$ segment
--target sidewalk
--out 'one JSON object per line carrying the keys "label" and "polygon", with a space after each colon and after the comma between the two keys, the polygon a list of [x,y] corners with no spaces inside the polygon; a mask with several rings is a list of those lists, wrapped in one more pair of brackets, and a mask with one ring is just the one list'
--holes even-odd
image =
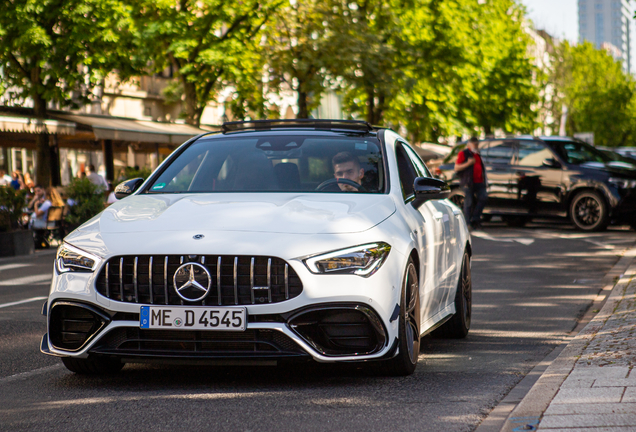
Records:
{"label": "sidewalk", "polygon": [[545,371],[508,417],[501,431],[509,432],[526,431],[594,431],[613,432],[636,431],[636,332],[636,248],[625,253],[622,259],[627,269],[618,279],[602,309],[564,349]]}

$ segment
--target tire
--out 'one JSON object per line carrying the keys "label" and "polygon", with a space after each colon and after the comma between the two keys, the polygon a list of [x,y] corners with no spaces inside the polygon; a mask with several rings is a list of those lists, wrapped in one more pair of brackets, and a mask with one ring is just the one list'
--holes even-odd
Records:
{"label": "tire", "polygon": [[608,207],[605,201],[601,195],[594,191],[584,191],[577,194],[572,201],[570,205],[570,219],[577,229],[584,231],[602,231],[606,229],[609,223]]}
{"label": "tire", "polygon": [[461,192],[457,191],[453,191],[448,199],[452,202],[463,211],[464,201],[464,196]]}
{"label": "tire", "polygon": [[85,359],[68,357],[63,357],[62,361],[65,367],[70,371],[78,374],[87,375],[100,375],[113,374],[119,372],[125,364],[117,360],[106,358],[90,358]]}
{"label": "tire", "polygon": [[458,339],[465,338],[468,334],[470,328],[472,311],[472,284],[470,264],[470,257],[468,252],[464,252],[462,263],[461,271],[454,301],[456,312],[447,322],[433,332],[431,335],[437,338],[445,338]]}
{"label": "tire", "polygon": [[402,285],[399,318],[399,330],[398,353],[395,357],[385,362],[385,371],[388,375],[395,376],[405,376],[413,374],[417,365],[419,355],[420,343],[420,313],[419,280],[415,266],[412,259],[409,259],[405,272],[404,280]]}
{"label": "tire", "polygon": [[512,227],[524,227],[530,220],[530,218],[525,216],[504,216],[503,219],[507,226]]}

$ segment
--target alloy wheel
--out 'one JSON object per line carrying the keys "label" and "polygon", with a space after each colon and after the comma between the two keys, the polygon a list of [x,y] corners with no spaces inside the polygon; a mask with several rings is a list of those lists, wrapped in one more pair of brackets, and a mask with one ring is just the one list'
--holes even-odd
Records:
{"label": "alloy wheel", "polygon": [[581,225],[588,226],[592,226],[600,221],[601,215],[601,205],[594,197],[586,196],[576,202],[574,210],[575,212],[575,216]]}
{"label": "alloy wheel", "polygon": [[414,265],[410,263],[408,270],[408,276],[406,282],[405,302],[406,306],[405,317],[405,334],[409,357],[412,363],[416,363],[419,355],[419,331],[417,323],[419,318],[417,308],[418,283],[417,274]]}

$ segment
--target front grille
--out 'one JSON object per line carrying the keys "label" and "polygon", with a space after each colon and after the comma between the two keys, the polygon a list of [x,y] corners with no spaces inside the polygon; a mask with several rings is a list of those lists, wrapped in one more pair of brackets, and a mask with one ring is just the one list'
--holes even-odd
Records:
{"label": "front grille", "polygon": [[295,342],[285,335],[277,331],[264,329],[247,330],[243,332],[211,331],[155,330],[147,330],[135,328],[116,328],[105,335],[96,346],[91,349],[92,353],[118,355],[161,356],[207,357],[256,356],[302,355],[306,354]]}
{"label": "front grille", "polygon": [[[207,255],[203,256],[155,255],[144,255],[140,256],[122,256],[111,258],[102,269],[97,277],[96,288],[100,294],[112,300],[133,303],[177,305],[183,304],[194,305],[243,305],[281,302],[298,296],[302,291],[302,283],[293,268],[280,258],[257,256],[231,256]],[[207,269],[211,277],[211,286],[208,294],[203,300],[186,302],[176,294],[173,284],[175,271],[183,264],[189,262],[199,263]]]}

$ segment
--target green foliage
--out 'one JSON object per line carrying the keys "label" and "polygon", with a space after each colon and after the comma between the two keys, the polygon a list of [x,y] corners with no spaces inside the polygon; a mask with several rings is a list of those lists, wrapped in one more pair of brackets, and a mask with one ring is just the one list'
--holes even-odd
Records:
{"label": "green foliage", "polygon": [[308,118],[311,111],[319,106],[321,96],[325,89],[339,73],[344,72],[343,58],[346,54],[347,47],[344,43],[332,6],[334,2],[330,0],[305,0],[289,2],[275,12],[273,17],[264,30],[264,53],[267,66],[267,81],[268,90],[280,93],[287,90],[295,91],[298,109],[297,118]]}
{"label": "green foliage", "polygon": [[621,146],[633,142],[636,138],[636,84],[632,76],[624,72],[622,62],[615,60],[606,50],[596,49],[590,42],[573,46],[564,41],[556,50],[557,60],[550,79],[557,90],[553,107],[553,117],[560,123],[563,104],[567,107],[568,113],[566,127],[567,134],[571,135],[578,132],[594,132],[595,144],[602,146]]}
{"label": "green foliage", "polygon": [[[258,70],[254,54],[258,41],[257,35],[276,4],[269,1],[250,0],[238,2],[231,0],[184,0],[177,2],[173,0],[140,0],[134,3],[134,15],[140,29],[140,44],[144,56],[154,65],[155,70],[159,71],[169,65],[173,66],[183,91],[184,115],[187,123],[198,126],[204,109],[209,102],[215,99],[222,88],[235,83],[243,76],[244,70]],[[240,83],[245,87],[248,83]]]}
{"label": "green foliage", "polygon": [[[90,101],[94,87],[102,82],[106,75],[116,69],[121,79],[132,74],[135,61],[132,35],[135,31],[128,6],[121,0],[17,0],[2,2],[0,9],[0,67],[6,99],[20,107],[28,97],[32,100],[36,117],[46,119],[47,104],[54,102],[61,106],[77,107]],[[38,162],[37,183],[47,186],[50,180],[48,137],[38,137]]]}
{"label": "green foliage", "polygon": [[69,201],[73,202],[73,206],[69,204],[69,211],[65,219],[72,227],[76,227],[87,221],[104,209],[104,198],[98,187],[85,178],[81,179],[75,178],[66,188],[66,194]]}
{"label": "green foliage", "polygon": [[23,209],[26,204],[26,190],[16,190],[8,186],[6,187],[0,187],[0,232],[10,231],[20,228],[19,221],[23,213]]}
{"label": "green foliage", "polygon": [[126,167],[124,173],[125,171],[125,176],[126,180],[137,178],[142,178],[146,179],[150,176],[151,172],[151,169],[147,167],[136,168],[134,167]]}

